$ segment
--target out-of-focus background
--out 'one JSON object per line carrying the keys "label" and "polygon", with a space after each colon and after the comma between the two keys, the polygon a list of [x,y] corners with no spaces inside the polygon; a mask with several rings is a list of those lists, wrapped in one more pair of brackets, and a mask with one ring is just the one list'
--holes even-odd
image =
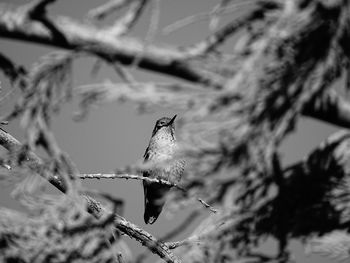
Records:
{"label": "out-of-focus background", "polygon": [[[92,111],[86,120],[78,122],[73,120],[74,114],[78,109],[76,99],[65,105],[61,111],[53,120],[53,130],[62,149],[67,152],[76,164],[81,173],[112,173],[116,168],[131,164],[142,158],[156,120],[161,117],[177,114],[180,119],[182,114],[174,109],[159,108],[147,114],[138,114],[136,107],[128,103],[120,104],[115,103],[99,107]],[[173,215],[165,209],[158,220],[154,225],[145,225],[143,219],[143,190],[140,181],[118,179],[120,180],[87,180],[83,182],[84,186],[105,191],[125,201],[124,217],[148,231],[157,237],[161,237],[185,218],[189,211],[182,211]],[[180,19],[190,15],[211,10],[214,4],[212,0],[161,0],[160,4],[159,29],[156,35],[150,41],[180,46],[190,44],[202,39],[208,32],[208,21],[199,22],[183,28],[167,35],[161,33],[162,28]],[[329,135],[339,128],[305,118],[297,124],[296,133],[289,137],[282,146],[283,162],[287,164],[300,159]],[[56,49],[50,47],[17,41],[0,39],[0,50],[14,61],[29,67],[43,55]],[[74,62],[73,75],[73,87],[102,82],[108,79],[114,82],[119,82],[119,78],[113,70],[103,64],[97,76],[92,76],[91,73],[95,59],[85,57]],[[62,15],[71,17],[77,20],[84,20],[84,16],[91,9],[103,3],[103,1],[83,0],[62,0],[49,7],[50,15]],[[7,113],[15,103],[19,91],[12,90],[9,82],[0,73],[1,88],[0,99],[0,106],[1,114]],[[1,184],[0,199],[0,205],[10,208],[22,210],[21,204],[10,196],[16,182]],[[141,38],[146,37],[149,28],[152,9],[150,5],[133,31],[133,36]],[[317,256],[305,256],[301,244],[294,242],[293,248],[296,253],[296,262],[332,262]],[[164,81],[166,77],[148,72],[132,71],[137,81]],[[9,124],[5,129],[20,140],[24,137],[18,120]],[[125,237],[126,241],[135,256],[145,250],[137,243]],[[173,240],[180,240],[186,237],[196,225],[195,221],[188,229]],[[243,2],[242,6],[237,5],[237,11],[229,14],[230,18],[239,12],[244,12],[244,8],[249,8],[249,4]],[[20,5],[27,2],[22,0],[9,0],[4,2],[15,5]],[[273,242],[266,242],[266,250],[274,248]],[[209,212],[203,208],[203,217]],[[225,48],[230,49],[230,41]]]}

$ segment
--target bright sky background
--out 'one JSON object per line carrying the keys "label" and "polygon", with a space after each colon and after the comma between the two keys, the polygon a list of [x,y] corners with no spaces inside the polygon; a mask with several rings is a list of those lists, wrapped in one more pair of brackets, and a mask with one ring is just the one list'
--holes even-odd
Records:
{"label": "bright sky background", "polygon": [[[81,173],[108,173],[119,167],[135,162],[141,158],[147,145],[155,122],[158,118],[178,114],[181,119],[181,113],[173,109],[166,109],[160,108],[149,114],[138,115],[135,106],[128,103],[120,105],[115,103],[102,106],[92,111],[87,120],[80,122],[76,122],[71,119],[77,109],[77,100],[70,104],[66,104],[58,116],[54,119],[53,128],[58,142],[63,150],[67,152],[76,164]],[[186,216],[188,210],[172,216],[164,212],[153,226],[145,225],[143,221],[143,190],[140,182],[131,180],[94,180],[84,182],[85,186],[105,191],[125,200],[125,210],[124,217],[158,237],[162,236],[178,224]],[[308,119],[304,119],[298,123],[296,134],[289,137],[282,147],[284,163],[290,163],[303,157],[329,135],[338,130],[338,128]],[[162,0],[160,6],[160,29],[180,19],[195,13],[209,11],[219,1],[205,0]],[[0,51],[13,60],[28,67],[41,56],[58,49],[21,42],[0,39]],[[83,58],[74,63],[73,75],[75,87],[82,85],[101,82],[106,79],[116,82],[121,81],[113,70],[104,65],[97,77],[93,79],[90,75],[95,58]],[[204,21],[184,28],[168,36],[158,34],[153,41],[157,43],[168,43],[174,45],[185,45],[194,43],[207,35],[208,23]],[[105,1],[83,0],[60,0],[48,9],[51,14],[58,14],[82,20],[87,11]],[[19,203],[10,197],[10,193],[13,188],[13,184],[2,184],[0,194],[0,205],[11,208],[21,209]],[[317,256],[305,258],[300,244],[294,242],[293,246],[298,253],[296,257],[297,263],[305,262],[309,263],[318,262],[323,263],[332,262]],[[149,25],[150,10],[149,6],[132,35],[139,37],[144,37]],[[133,72],[137,81],[166,81],[166,77],[146,72]],[[17,96],[18,92],[14,92],[0,104],[1,114],[7,113]],[[5,129],[19,139],[23,138],[23,130],[20,129],[19,122],[15,121]],[[1,73],[0,78],[2,88],[0,96],[9,91],[11,87]],[[144,251],[137,243],[125,237],[134,254]],[[194,224],[185,232],[173,240],[180,240],[186,237],[195,226]],[[23,0],[7,0],[12,4],[23,4],[27,2]],[[208,215],[207,211],[203,209],[203,216]],[[232,19],[232,16],[226,16],[225,19]],[[238,10],[233,15],[240,14]],[[265,244],[268,249],[271,245]]]}

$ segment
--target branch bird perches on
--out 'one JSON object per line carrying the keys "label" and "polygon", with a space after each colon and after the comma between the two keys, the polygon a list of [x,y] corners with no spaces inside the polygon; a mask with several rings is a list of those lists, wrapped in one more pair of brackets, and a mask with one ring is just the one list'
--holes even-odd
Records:
{"label": "branch bird perches on", "polygon": [[[157,239],[142,229],[131,223],[122,217],[116,214],[114,218],[114,224],[116,229],[146,246],[154,253],[158,255],[167,262],[172,263],[179,263],[180,261],[173,255],[168,247],[164,243],[157,241]],[[61,191],[66,192],[66,186],[61,182],[65,181],[55,175],[47,175],[45,172],[46,169],[39,157],[33,153],[29,152],[26,155],[26,165],[30,167],[31,170],[42,176]],[[8,150],[12,152],[16,152],[21,151],[22,144],[10,134],[0,130],[0,144]],[[90,197],[87,197],[88,205],[87,210],[95,217],[100,218],[105,213],[110,213],[101,206],[101,204]]]}

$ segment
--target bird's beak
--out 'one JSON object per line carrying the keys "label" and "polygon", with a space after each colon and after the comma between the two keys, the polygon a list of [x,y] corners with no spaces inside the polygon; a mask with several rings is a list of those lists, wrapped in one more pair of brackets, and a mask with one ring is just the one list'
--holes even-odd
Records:
{"label": "bird's beak", "polygon": [[174,115],[174,117],[172,118],[168,124],[168,126],[172,125],[174,121],[177,116],[178,115]]}

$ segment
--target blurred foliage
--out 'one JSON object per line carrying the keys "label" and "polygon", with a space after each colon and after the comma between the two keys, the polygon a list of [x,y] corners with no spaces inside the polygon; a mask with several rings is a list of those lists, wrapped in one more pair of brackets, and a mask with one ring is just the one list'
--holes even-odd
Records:
{"label": "blurred foliage", "polygon": [[[126,258],[130,256],[130,252],[123,241],[119,240],[114,237],[114,215],[110,215],[104,218],[98,220],[86,213],[84,204],[78,207],[76,203],[72,201],[70,197],[54,196],[36,196],[32,201],[30,214],[26,214],[3,208],[0,211],[0,260],[3,262],[116,262],[117,253],[122,253]],[[26,199],[28,203],[28,195]]]}

